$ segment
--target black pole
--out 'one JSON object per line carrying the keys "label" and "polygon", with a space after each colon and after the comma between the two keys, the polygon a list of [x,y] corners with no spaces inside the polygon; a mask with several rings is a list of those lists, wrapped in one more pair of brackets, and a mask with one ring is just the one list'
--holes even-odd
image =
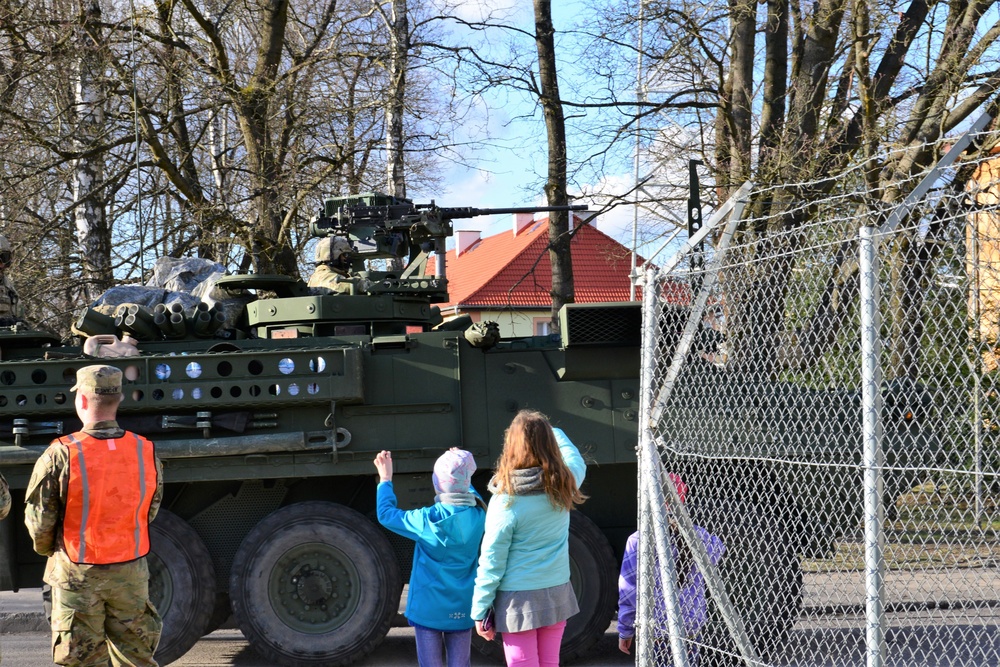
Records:
{"label": "black pole", "polygon": [[[687,216],[688,239],[692,238],[701,228],[703,224],[700,197],[700,191],[697,167],[703,163],[699,160],[689,159],[689,194]],[[704,268],[704,240],[694,247],[690,261],[690,267],[692,271],[692,288],[696,292],[700,284],[701,272]]]}

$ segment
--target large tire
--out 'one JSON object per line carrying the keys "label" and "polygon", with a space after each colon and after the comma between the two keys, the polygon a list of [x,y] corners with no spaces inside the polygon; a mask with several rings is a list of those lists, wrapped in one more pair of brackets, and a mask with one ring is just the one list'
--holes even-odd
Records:
{"label": "large tire", "polygon": [[236,623],[256,651],[273,663],[294,667],[346,665],[370,653],[384,638],[397,611],[402,588],[399,570],[391,546],[376,526],[363,515],[347,507],[327,502],[311,501],[286,506],[265,517],[245,537],[234,557],[230,582],[230,596]]}
{"label": "large tire", "polygon": [[215,575],[210,554],[196,531],[178,516],[161,508],[150,528],[150,552],[147,558],[150,574],[149,588],[150,598],[163,619],[163,631],[155,656],[160,665],[166,665],[184,655],[204,634],[215,603]]}
{"label": "large tire", "polygon": [[[571,581],[581,612],[568,619],[560,650],[561,662],[568,663],[581,657],[606,633],[617,607],[617,565],[612,548],[600,529],[587,517],[577,510],[571,513],[569,547]],[[492,642],[487,642],[473,633],[473,642],[478,651],[488,657],[502,657],[502,647],[498,638]]]}
{"label": "large tire", "polygon": [[569,545],[571,580],[581,612],[568,619],[561,646],[560,656],[562,661],[569,662],[582,657],[606,632],[617,609],[618,593],[617,582],[618,570],[613,551],[607,539],[594,522],[579,511],[573,511],[571,515]]}
{"label": "large tire", "polygon": [[220,628],[228,622],[232,617],[232,612],[228,590],[225,592],[216,592],[215,602],[212,613],[207,623],[205,633],[208,634]]}

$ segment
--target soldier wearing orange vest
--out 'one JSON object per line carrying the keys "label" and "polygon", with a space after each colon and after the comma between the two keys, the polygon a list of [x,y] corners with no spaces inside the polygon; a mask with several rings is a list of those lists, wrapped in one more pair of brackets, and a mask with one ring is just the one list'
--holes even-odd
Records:
{"label": "soldier wearing orange vest", "polygon": [[84,429],[53,441],[36,463],[26,493],[25,521],[37,553],[48,557],[43,581],[52,586],[52,651],[55,664],[82,667],[108,666],[157,667],[153,656],[163,624],[148,595],[149,573],[145,557],[149,550],[149,526],[159,507],[162,495],[162,470],[151,441],[118,427],[117,410],[122,398],[122,371],[111,366],[93,365],[77,370],[75,407]]}

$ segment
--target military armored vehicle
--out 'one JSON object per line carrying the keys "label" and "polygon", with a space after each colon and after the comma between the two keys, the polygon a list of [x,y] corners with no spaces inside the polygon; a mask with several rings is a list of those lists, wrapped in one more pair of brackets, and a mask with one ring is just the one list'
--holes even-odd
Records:
{"label": "military armored vehicle", "polygon": [[[541,409],[574,440],[590,463],[584,491],[592,498],[572,517],[570,543],[572,580],[582,612],[569,621],[564,641],[564,659],[584,653],[607,629],[617,606],[617,553],[635,527],[640,306],[635,303],[573,304],[561,311],[561,335],[501,339],[495,330],[464,318],[444,322],[436,304],[448,300],[444,266],[426,267],[435,250],[442,252],[454,218],[527,209],[448,209],[375,195],[327,200],[312,226],[317,236],[343,235],[354,243],[355,294],[317,294],[300,281],[277,275],[226,276],[218,284],[247,303],[231,327],[209,309],[182,311],[128,306],[112,316],[88,310],[75,322],[89,337],[133,335],[138,354],[107,360],[123,369],[125,384],[119,422],[153,440],[164,465],[165,503],[152,528],[151,595],[166,622],[157,658],[167,665],[231,615],[255,650],[278,665],[346,665],[373,651],[395,621],[412,556],[412,544],[385,532],[375,521],[375,453],[391,448],[396,469],[394,483],[402,508],[422,506],[432,501],[430,472],[438,455],[453,446],[473,452],[481,471],[473,482],[483,492],[508,424],[519,408]],[[15,495],[15,510],[0,526],[0,585],[5,591],[40,586],[45,561],[33,553],[23,522],[23,495],[34,462],[52,438],[78,429],[70,390],[76,369],[93,361],[94,346],[64,344],[50,336],[16,326],[0,332],[0,466]]]}
{"label": "military armored vehicle", "polygon": [[[352,294],[320,294],[291,277],[258,275],[225,276],[217,283],[239,306],[232,321],[213,308],[120,306],[113,317],[88,308],[74,324],[87,337],[74,346],[22,326],[0,328],[0,469],[11,484],[15,502],[10,518],[0,523],[0,589],[40,587],[45,561],[34,553],[23,523],[23,495],[34,462],[52,438],[78,429],[70,391],[77,368],[92,363],[102,343],[129,335],[138,341],[131,355],[108,359],[126,375],[120,423],[153,439],[164,465],[164,506],[152,527],[151,594],[165,621],[157,658],[166,665],[231,616],[256,651],[274,663],[293,666],[348,665],[375,649],[395,620],[412,559],[412,543],[384,531],[375,520],[375,453],[391,448],[395,465],[394,485],[402,508],[423,506],[432,500],[430,472],[437,457],[453,445],[472,451],[481,470],[473,482],[483,492],[502,446],[503,432],[518,409],[530,407],[544,412],[579,446],[590,464],[583,492],[591,498],[571,515],[571,577],[582,611],[568,621],[561,654],[565,662],[583,654],[605,633],[617,607],[617,559],[635,526],[641,311],[639,303],[570,304],[561,311],[561,335],[501,338],[491,326],[462,317],[444,322],[437,304],[448,301],[446,267],[428,262],[442,255],[455,218],[540,209],[441,208],[375,194],[327,200],[312,226],[315,236],[345,236],[352,242]],[[821,479],[826,460],[852,462],[860,455],[860,396],[768,382],[746,387],[696,355],[685,372],[699,375],[703,410],[664,417],[677,451],[730,451],[732,465],[697,456],[664,460],[691,483],[693,516],[731,546],[722,572],[761,655],[782,642],[802,606],[801,557],[823,557],[858,523],[861,490]],[[933,457],[933,406],[919,385],[898,383],[884,387],[887,461],[905,471]],[[808,485],[771,462],[803,450],[822,454]],[[668,359],[687,318],[684,307],[664,306],[659,344]],[[913,479],[886,473],[885,497],[897,496]],[[793,417],[804,410],[827,418],[807,428]]]}

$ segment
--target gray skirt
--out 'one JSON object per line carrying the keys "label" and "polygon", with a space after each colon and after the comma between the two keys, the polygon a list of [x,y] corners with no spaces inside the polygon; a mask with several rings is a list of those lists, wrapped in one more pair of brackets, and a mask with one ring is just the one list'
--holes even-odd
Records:
{"label": "gray skirt", "polygon": [[496,630],[500,632],[522,632],[547,626],[563,621],[579,612],[578,603],[570,581],[564,584],[544,589],[525,591],[497,591],[494,603]]}

